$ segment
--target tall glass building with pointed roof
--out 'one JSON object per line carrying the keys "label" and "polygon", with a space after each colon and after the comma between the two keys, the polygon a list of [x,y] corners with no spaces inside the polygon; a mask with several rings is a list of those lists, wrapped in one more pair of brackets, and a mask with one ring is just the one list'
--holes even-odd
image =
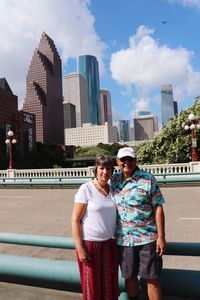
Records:
{"label": "tall glass building with pointed roof", "polygon": [[79,57],[79,72],[82,76],[86,78],[88,86],[88,122],[91,123],[99,125],[101,124],[100,100],[100,96],[99,75],[99,71],[98,62],[96,57],[91,55],[82,55],[80,56]]}
{"label": "tall glass building with pointed roof", "polygon": [[175,114],[178,113],[177,103],[175,103],[173,96],[173,92],[172,85],[170,84],[166,84],[161,86],[161,111],[162,121],[162,125],[166,125]]}

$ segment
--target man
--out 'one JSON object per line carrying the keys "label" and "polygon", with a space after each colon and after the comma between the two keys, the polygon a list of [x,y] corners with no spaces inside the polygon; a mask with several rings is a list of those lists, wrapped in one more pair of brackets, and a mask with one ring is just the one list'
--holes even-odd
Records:
{"label": "man", "polygon": [[119,261],[122,275],[125,279],[125,286],[130,299],[138,299],[139,295],[139,289],[138,276],[146,279],[148,295],[150,300],[161,300],[160,278],[162,266],[162,255],[165,249],[164,213],[162,205],[165,201],[162,195],[154,176],[147,172],[140,169],[136,164],[136,155],[134,151],[131,147],[124,147],[119,150],[117,156],[117,161],[120,171],[113,175],[112,180],[112,187],[114,192],[114,198],[118,211],[118,217],[116,234],[119,251]]}

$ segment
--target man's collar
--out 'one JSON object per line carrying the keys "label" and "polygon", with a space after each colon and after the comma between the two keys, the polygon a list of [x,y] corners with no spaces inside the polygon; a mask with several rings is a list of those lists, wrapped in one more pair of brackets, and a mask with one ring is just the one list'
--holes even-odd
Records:
{"label": "man's collar", "polygon": [[125,179],[123,178],[123,174],[121,171],[121,180],[124,181],[130,181],[128,180],[133,181],[134,181],[134,178],[137,173],[140,169],[137,165],[136,165],[135,169],[133,173],[129,178]]}

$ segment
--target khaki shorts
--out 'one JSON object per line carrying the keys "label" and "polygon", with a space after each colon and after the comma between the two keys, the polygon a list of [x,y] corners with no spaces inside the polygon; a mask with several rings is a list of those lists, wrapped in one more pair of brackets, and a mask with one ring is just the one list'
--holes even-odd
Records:
{"label": "khaki shorts", "polygon": [[162,257],[157,254],[156,249],[156,241],[148,244],[130,247],[122,246],[118,246],[119,260],[119,264],[121,269],[122,277],[126,279],[132,278],[139,275],[141,277],[145,279],[159,279],[161,275],[162,267]]}

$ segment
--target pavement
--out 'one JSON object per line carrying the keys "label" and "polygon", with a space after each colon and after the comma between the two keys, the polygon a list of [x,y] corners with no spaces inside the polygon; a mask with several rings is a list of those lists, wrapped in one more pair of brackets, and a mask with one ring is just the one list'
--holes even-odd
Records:
{"label": "pavement", "polygon": [[[74,195],[77,189],[0,189],[0,205],[1,209],[0,228],[0,232],[6,232],[42,235],[59,236],[71,236],[70,221]],[[160,187],[166,200],[164,207],[166,220],[166,237],[167,241],[176,242],[200,242],[200,231],[196,229],[200,228],[199,202],[200,186],[188,187]],[[0,283],[0,300],[34,300],[39,299],[50,300],[55,299],[62,300],[66,299],[71,300],[75,300],[82,299],[81,294],[71,293],[41,288],[4,283]],[[0,244],[0,253],[57,259],[75,260],[75,255],[73,250],[54,249],[26,246],[4,244]],[[200,257],[192,257],[164,256],[164,267],[176,269],[200,270]],[[164,297],[163,300],[182,300],[181,298],[169,297]]]}

